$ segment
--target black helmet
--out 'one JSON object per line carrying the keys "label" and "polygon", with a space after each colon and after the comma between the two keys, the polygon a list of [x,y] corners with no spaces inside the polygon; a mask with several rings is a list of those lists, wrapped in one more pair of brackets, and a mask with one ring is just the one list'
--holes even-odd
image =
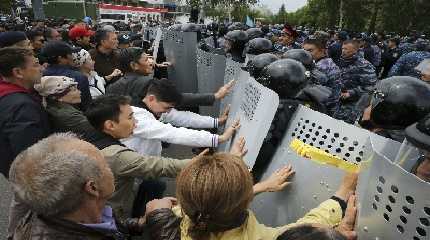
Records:
{"label": "black helmet", "polygon": [[263,31],[259,28],[251,28],[247,30],[246,31],[247,35],[248,33],[249,40],[255,39],[256,38],[260,38],[264,36],[264,35]]}
{"label": "black helmet", "polygon": [[418,148],[430,151],[430,114],[429,114],[422,119],[416,123],[410,126],[405,130],[406,138],[408,141]]}
{"label": "black helmet", "polygon": [[239,44],[240,43],[245,44],[248,40],[248,36],[246,32],[241,30],[234,30],[229,32],[225,35],[225,39],[231,41],[231,42]]}
{"label": "black helmet", "polygon": [[167,29],[169,30],[174,31],[181,31],[182,25],[183,24],[175,24],[171,26]]}
{"label": "black helmet", "polygon": [[235,22],[233,23],[228,27],[228,31],[241,30],[247,29],[246,28],[241,22]]}
{"label": "black helmet", "polygon": [[186,32],[199,32],[201,31],[201,27],[198,25],[194,23],[186,23],[181,26],[181,31]]}
{"label": "black helmet", "polygon": [[311,54],[307,51],[302,49],[291,49],[284,53],[282,57],[283,58],[293,59],[298,61],[302,63],[306,68],[308,70],[309,70],[313,69],[315,65]]}
{"label": "black helmet", "polygon": [[207,26],[207,30],[214,32],[217,32],[219,27],[219,25],[215,22],[213,22],[208,25]]}
{"label": "black helmet", "polygon": [[272,42],[270,40],[263,38],[256,38],[249,41],[246,52],[249,54],[257,55],[259,54],[272,52],[273,48]]}
{"label": "black helmet", "polygon": [[253,77],[257,79],[261,74],[262,70],[267,66],[273,62],[274,62],[280,59],[275,55],[270,53],[264,53],[256,56],[247,63],[246,69],[250,74]]}
{"label": "black helmet", "polygon": [[303,65],[299,62],[295,60],[291,59],[282,59],[274,62],[270,64],[264,69],[262,75],[256,80],[261,84],[271,89],[277,93],[281,99],[295,98],[296,96],[307,84],[308,79],[305,74],[306,70]]}
{"label": "black helmet", "polygon": [[405,76],[394,76],[380,81],[376,86],[376,88],[372,95],[371,102],[371,111],[370,118],[373,123],[385,129],[396,129],[401,130],[423,118],[426,114],[430,113],[430,85],[416,78]]}

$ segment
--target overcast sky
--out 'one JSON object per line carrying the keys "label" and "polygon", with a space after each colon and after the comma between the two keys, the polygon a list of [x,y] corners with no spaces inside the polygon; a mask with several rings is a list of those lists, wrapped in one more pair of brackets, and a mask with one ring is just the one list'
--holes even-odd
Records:
{"label": "overcast sky", "polygon": [[284,3],[288,12],[293,12],[307,4],[307,0],[260,0],[259,3],[265,5],[275,13],[279,10],[280,6]]}

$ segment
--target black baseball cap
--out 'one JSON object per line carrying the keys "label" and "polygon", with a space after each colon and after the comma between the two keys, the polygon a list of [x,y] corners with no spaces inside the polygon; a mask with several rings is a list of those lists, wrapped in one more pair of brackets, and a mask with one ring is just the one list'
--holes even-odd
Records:
{"label": "black baseball cap", "polygon": [[78,52],[82,49],[76,48],[62,41],[48,41],[44,46],[41,51],[41,54],[46,57],[50,58],[55,57],[66,56],[70,54]]}

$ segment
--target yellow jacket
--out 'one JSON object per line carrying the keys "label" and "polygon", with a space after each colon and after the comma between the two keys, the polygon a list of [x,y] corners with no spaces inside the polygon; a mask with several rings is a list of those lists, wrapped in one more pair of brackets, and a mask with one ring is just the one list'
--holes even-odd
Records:
{"label": "yellow jacket", "polygon": [[[211,234],[210,240],[235,240],[239,239],[248,240],[274,240],[289,228],[293,227],[300,224],[311,223],[317,223],[333,227],[339,224],[342,218],[342,210],[338,202],[330,199],[320,204],[317,208],[313,209],[300,219],[297,222],[276,228],[268,227],[258,222],[253,212],[249,210],[249,216],[245,223],[240,227],[216,234]],[[181,222],[181,240],[192,240],[190,236],[187,234],[190,223],[190,219],[186,216],[184,217],[180,207],[175,207],[173,210],[176,215],[183,218]]]}

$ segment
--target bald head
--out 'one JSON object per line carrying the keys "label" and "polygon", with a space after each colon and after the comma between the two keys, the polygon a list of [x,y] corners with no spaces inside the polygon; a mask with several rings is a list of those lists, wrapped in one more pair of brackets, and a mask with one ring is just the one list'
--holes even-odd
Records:
{"label": "bald head", "polygon": [[72,212],[78,208],[86,195],[82,188],[88,180],[98,181],[102,175],[102,169],[107,165],[99,150],[92,145],[79,139],[74,134],[66,133],[62,134],[55,134],[38,142],[17,156],[10,169],[10,179],[14,191],[20,200],[29,206],[33,211],[50,216],[62,215]]}

